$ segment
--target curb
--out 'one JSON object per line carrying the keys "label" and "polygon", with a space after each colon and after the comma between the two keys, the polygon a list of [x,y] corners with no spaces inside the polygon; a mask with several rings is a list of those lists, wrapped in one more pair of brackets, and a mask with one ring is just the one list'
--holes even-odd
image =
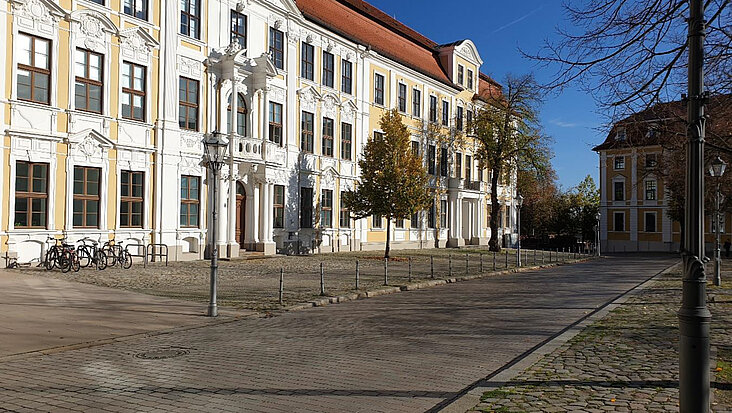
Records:
{"label": "curb", "polygon": [[524,272],[550,268],[590,261],[596,259],[596,256],[586,258],[576,259],[559,263],[546,264],[486,272],[479,274],[467,275],[445,279],[438,279],[416,282],[400,286],[386,286],[382,288],[355,293],[351,293],[337,296],[326,297],[292,305],[273,311],[283,311],[287,312],[303,310],[316,307],[322,307],[327,305],[336,304],[365,299],[379,296],[393,294],[405,291],[412,291],[460,282],[475,280],[495,276],[515,274]]}
{"label": "curb", "polygon": [[647,288],[659,277],[673,271],[682,264],[678,262],[657,273],[593,312],[582,318],[575,323],[539,344],[492,373],[488,376],[470,386],[454,399],[447,401],[445,405],[439,404],[427,412],[456,413],[465,413],[480,403],[480,399],[484,392],[501,387],[545,356],[551,353],[569,341],[591,324],[605,317],[608,313],[624,304],[630,297]]}

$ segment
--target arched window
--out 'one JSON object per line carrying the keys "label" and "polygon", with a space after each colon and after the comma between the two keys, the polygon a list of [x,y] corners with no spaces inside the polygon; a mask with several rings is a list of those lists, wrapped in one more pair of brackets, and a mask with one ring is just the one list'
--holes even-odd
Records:
{"label": "arched window", "polygon": [[[247,124],[247,113],[248,113],[245,99],[242,94],[238,94],[237,109],[237,114],[236,118],[237,128],[236,133],[242,136],[246,136]],[[230,134],[231,131],[231,100],[227,109],[227,129]]]}

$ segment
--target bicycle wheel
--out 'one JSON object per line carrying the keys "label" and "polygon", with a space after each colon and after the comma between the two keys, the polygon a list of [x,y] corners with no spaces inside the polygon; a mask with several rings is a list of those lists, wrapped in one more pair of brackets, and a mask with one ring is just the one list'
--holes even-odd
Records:
{"label": "bicycle wheel", "polygon": [[62,272],[65,273],[69,272],[72,268],[72,261],[71,252],[69,251],[64,251],[60,256],[59,260],[59,264],[58,264]]}
{"label": "bicycle wheel", "polygon": [[132,265],[132,258],[129,252],[125,250],[121,252],[120,261],[120,263],[123,269],[129,269]]}
{"label": "bicycle wheel", "polygon": [[107,265],[107,257],[105,253],[101,250],[96,250],[94,260],[96,264],[96,267],[98,270],[102,270],[106,269]]}
{"label": "bicycle wheel", "polygon": [[79,256],[75,253],[71,253],[71,268],[72,268],[74,272],[78,272],[81,268]]}
{"label": "bicycle wheel", "polygon": [[85,268],[89,266],[92,262],[92,256],[90,251],[88,247],[84,246],[81,246],[77,251],[77,256],[79,261],[80,267],[84,267]]}
{"label": "bicycle wheel", "polygon": [[53,270],[56,265],[56,264],[58,257],[58,252],[55,247],[47,251],[46,254],[44,264],[46,270]]}
{"label": "bicycle wheel", "polygon": [[114,267],[118,260],[117,256],[116,255],[113,250],[109,249],[110,250],[105,251],[106,259],[106,266],[109,267]]}

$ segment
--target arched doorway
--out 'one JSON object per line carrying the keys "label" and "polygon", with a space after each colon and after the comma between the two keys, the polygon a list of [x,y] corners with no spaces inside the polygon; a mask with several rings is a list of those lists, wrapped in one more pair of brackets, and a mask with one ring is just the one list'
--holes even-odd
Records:
{"label": "arched doorway", "polygon": [[246,196],[245,188],[242,183],[237,181],[236,188],[236,239],[242,249],[244,248],[245,232]]}

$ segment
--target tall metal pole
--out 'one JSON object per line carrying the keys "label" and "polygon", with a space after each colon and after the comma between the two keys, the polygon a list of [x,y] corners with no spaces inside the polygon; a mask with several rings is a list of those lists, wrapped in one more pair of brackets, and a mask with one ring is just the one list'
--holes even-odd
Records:
{"label": "tall metal pole", "polygon": [[678,313],[680,334],[679,351],[680,355],[679,359],[680,413],[703,413],[709,411],[710,395],[710,337],[709,339],[711,315],[706,302],[706,277],[703,260],[704,254],[704,154],[705,122],[704,109],[706,96],[704,92],[703,56],[705,33],[704,8],[704,0],[689,0],[688,41],[689,56],[688,71],[688,90],[687,161],[685,215],[685,239],[682,247],[684,272],[683,283],[682,304]]}
{"label": "tall metal pole", "polygon": [[720,239],[720,235],[722,230],[721,225],[721,215],[720,211],[721,207],[721,191],[720,178],[717,178],[716,198],[715,219],[716,234],[715,235],[715,247],[714,286],[721,286],[721,262]]}
{"label": "tall metal pole", "polygon": [[218,261],[217,225],[218,187],[218,167],[215,162],[211,162],[211,166],[213,181],[212,217],[211,240],[211,255],[210,278],[210,300],[207,313],[208,317],[215,317],[218,315],[217,306],[217,283]]}
{"label": "tall metal pole", "polygon": [[520,227],[521,223],[520,216],[521,207],[519,206],[517,209],[517,229],[518,233],[517,250],[517,267],[520,268],[521,266],[521,240],[520,235],[521,237]]}

